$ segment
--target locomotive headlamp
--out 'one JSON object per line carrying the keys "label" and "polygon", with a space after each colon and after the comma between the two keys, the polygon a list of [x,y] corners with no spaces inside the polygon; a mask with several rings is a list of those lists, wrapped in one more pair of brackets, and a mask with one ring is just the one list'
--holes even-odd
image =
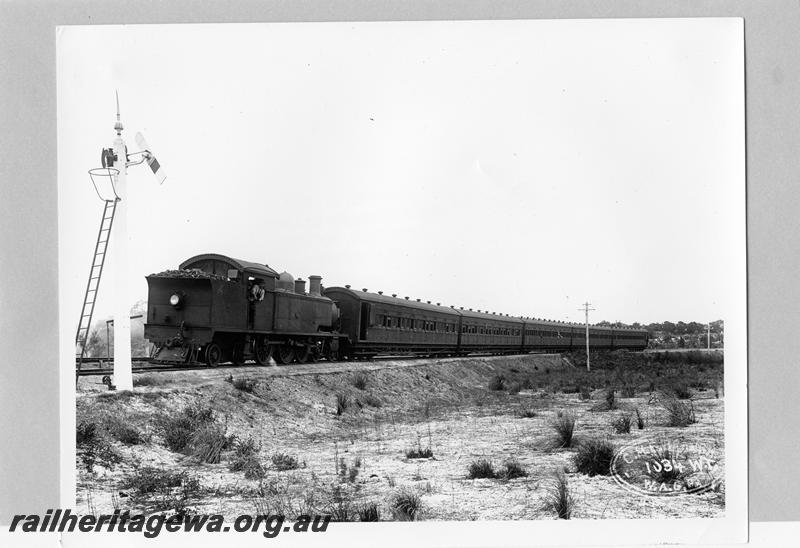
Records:
{"label": "locomotive headlamp", "polygon": [[175,294],[172,294],[169,300],[170,303],[173,307],[178,308],[182,305],[183,301],[183,296],[177,293],[173,293]]}

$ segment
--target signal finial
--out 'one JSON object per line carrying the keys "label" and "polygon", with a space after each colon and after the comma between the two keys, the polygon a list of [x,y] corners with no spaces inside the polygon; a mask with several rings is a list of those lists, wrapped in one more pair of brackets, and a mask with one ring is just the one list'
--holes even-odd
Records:
{"label": "signal finial", "polygon": [[121,122],[120,113],[118,93],[118,90],[115,90],[116,98],[116,105],[117,109],[116,116],[117,120],[115,124],[114,128],[117,133],[117,135],[121,135],[122,129],[123,131],[123,126]]}

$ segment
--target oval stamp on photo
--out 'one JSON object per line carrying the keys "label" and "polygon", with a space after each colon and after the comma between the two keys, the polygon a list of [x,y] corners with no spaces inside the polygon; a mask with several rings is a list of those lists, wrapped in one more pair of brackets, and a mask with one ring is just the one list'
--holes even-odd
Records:
{"label": "oval stamp on photo", "polygon": [[613,459],[611,466],[612,478],[625,489],[641,494],[652,496],[673,496],[703,492],[718,489],[724,477],[724,469],[722,459],[723,449],[712,440],[702,440],[688,441],[663,436],[638,440],[620,448]]}

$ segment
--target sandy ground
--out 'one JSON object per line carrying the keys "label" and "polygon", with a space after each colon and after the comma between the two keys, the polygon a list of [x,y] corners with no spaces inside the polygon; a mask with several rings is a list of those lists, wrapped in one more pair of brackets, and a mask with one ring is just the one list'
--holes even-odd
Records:
{"label": "sandy ground", "polygon": [[[113,468],[97,465],[89,474],[78,458],[78,510],[110,513],[115,508],[157,510],[159,503],[131,496],[120,488],[137,467],[152,466],[167,470],[188,471],[200,480],[201,489],[186,502],[196,511],[232,515],[273,508],[273,498],[285,501],[321,500],[337,485],[355,506],[375,502],[383,519],[391,519],[390,499],[403,489],[420,495],[420,520],[554,519],[552,511],[543,509],[543,499],[554,470],[565,470],[574,501],[573,519],[699,517],[718,517],[724,514],[724,483],[710,492],[667,497],[642,495],[624,489],[608,476],[589,477],[577,472],[573,462],[575,449],[550,449],[554,434],[550,425],[558,412],[571,412],[577,417],[575,438],[605,437],[619,447],[664,436],[671,440],[700,441],[712,447],[724,478],[723,397],[712,390],[694,391],[692,397],[698,423],[682,428],[664,426],[664,412],[643,386],[633,398],[620,398],[620,410],[592,411],[603,400],[604,390],[594,390],[590,401],[582,401],[578,394],[557,392],[552,386],[560,374],[552,357],[519,356],[432,360],[412,360],[278,367],[207,370],[147,374],[153,385],[136,387],[133,393],[109,393],[96,377],[82,378],[78,389],[78,420],[89,420],[110,413],[141,429],[147,442],[135,445],[113,442],[123,461]],[[203,464],[193,457],[172,452],[163,446],[158,419],[197,401],[210,406],[232,435],[255,438],[262,444],[259,456],[267,468],[266,479],[246,480],[241,472],[229,472],[230,451],[224,453],[220,464]],[[509,480],[466,478],[469,463],[485,457],[498,467],[513,458],[529,473],[527,477]],[[633,426],[630,434],[616,434],[610,424],[614,418],[638,407],[647,424],[642,431]],[[488,389],[489,380],[498,373],[527,386],[517,394]],[[277,452],[293,455],[303,464],[296,470],[276,471],[269,458]],[[341,415],[336,415],[336,394],[346,394],[351,401],[364,400],[367,395],[381,406],[353,405]],[[253,392],[241,391],[225,380],[230,376],[258,381]],[[338,469],[343,459],[349,469],[360,462],[355,480],[343,482]],[[431,448],[432,458],[408,459],[405,452],[412,447]],[[353,386],[354,369],[364,370],[367,382],[363,390]],[[535,409],[535,417],[522,418],[522,409]]]}

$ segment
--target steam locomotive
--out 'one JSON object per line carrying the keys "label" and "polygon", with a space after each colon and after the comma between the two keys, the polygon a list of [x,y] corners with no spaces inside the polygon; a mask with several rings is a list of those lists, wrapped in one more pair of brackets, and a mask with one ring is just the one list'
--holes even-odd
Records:
{"label": "steam locomotive", "polygon": [[[350,286],[323,288],[320,276],[309,276],[309,288],[286,272],[278,273],[267,265],[240,260],[217,254],[202,254],[187,259],[176,269],[146,276],[149,289],[145,336],[155,347],[151,361],[158,363],[219,365],[224,362],[243,364],[249,359],[266,366],[273,357],[278,364],[303,363],[317,360],[366,359],[381,355],[460,356],[474,353],[505,354],[539,351],[562,351],[585,348],[585,327],[580,324],[519,317],[452,307],[391,295],[353,290]],[[591,348],[641,350],[647,347],[647,332],[642,329],[595,327],[588,329]]]}

